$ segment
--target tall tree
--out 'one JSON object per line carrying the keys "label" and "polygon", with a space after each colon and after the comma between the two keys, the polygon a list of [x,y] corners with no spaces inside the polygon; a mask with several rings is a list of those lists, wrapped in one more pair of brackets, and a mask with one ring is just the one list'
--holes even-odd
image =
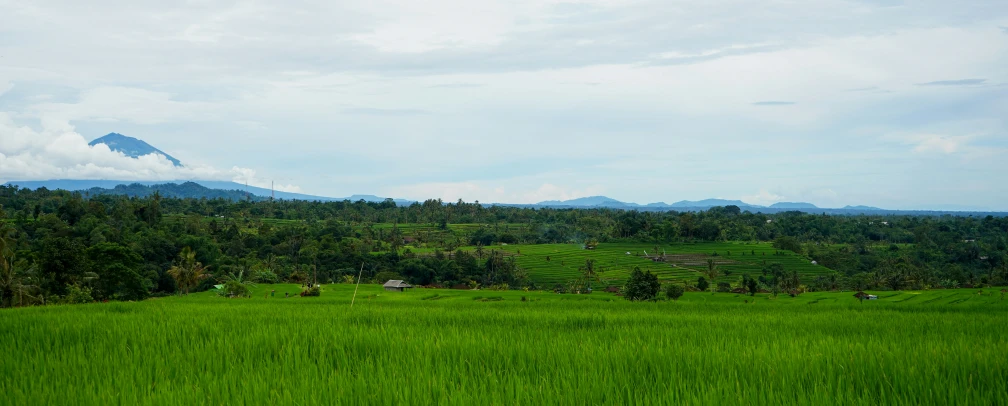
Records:
{"label": "tall tree", "polygon": [[601,282],[596,267],[596,261],[593,259],[586,259],[585,264],[578,269],[582,272],[581,280],[579,284],[582,287],[586,290],[590,289],[590,284],[593,282]]}
{"label": "tall tree", "polygon": [[184,247],[180,254],[180,257],[178,262],[167,271],[176,281],[181,291],[187,295],[191,288],[195,287],[201,281],[209,276],[205,271],[203,264],[196,260],[194,251],[188,247]]}
{"label": "tall tree", "polygon": [[34,301],[32,294],[38,291],[39,287],[36,281],[35,274],[36,268],[34,264],[29,264],[24,260],[17,260],[12,252],[4,255],[0,256],[0,307],[7,307],[24,305],[26,297],[29,301]]}
{"label": "tall tree", "polygon": [[716,285],[715,279],[720,276],[720,272],[715,261],[712,259],[707,259],[707,266],[703,273],[707,278],[711,281],[710,286],[712,294],[714,293]]}

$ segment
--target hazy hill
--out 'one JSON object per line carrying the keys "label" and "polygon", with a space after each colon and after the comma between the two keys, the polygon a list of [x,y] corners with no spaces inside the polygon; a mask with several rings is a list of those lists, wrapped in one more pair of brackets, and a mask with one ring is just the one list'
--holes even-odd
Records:
{"label": "hazy hill", "polygon": [[672,204],[668,207],[677,208],[706,208],[720,206],[725,206],[734,205],[744,209],[751,207],[763,207],[761,206],[753,205],[737,200],[713,199],[705,199],[698,201],[688,201],[684,200]]}
{"label": "hazy hill", "polygon": [[[246,191],[253,196],[268,198],[272,195],[277,199],[292,200],[323,201],[342,201],[346,200],[355,201],[364,200],[370,202],[381,202],[386,198],[370,195],[355,195],[345,198],[336,198],[278,191],[273,192],[269,189],[246,185],[228,181],[131,181],[109,180],[47,180],[43,181],[10,181],[4,185],[16,185],[23,188],[36,189],[43,187],[52,190],[59,189],[71,191],[86,191],[93,194],[109,193],[133,196],[146,196],[152,193],[155,189],[160,190],[163,196],[170,192],[172,197],[215,198],[244,199]],[[399,199],[393,199],[398,206],[407,206],[415,202],[409,200]],[[201,187],[195,189],[193,185]],[[239,193],[229,193],[235,191]]]}
{"label": "hazy hill", "polygon": [[585,207],[613,207],[636,206],[636,204],[629,204],[604,196],[589,196],[591,197],[586,197],[562,201],[556,200],[545,201],[537,203],[536,205],[543,206]]}
{"label": "hazy hill", "polygon": [[818,207],[813,204],[809,203],[801,202],[779,202],[773,204],[769,206],[770,208],[781,209],[817,209]]}

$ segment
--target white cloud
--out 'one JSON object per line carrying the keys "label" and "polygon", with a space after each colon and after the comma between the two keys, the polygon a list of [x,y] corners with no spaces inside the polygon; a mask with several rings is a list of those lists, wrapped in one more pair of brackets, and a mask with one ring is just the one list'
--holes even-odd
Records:
{"label": "white cloud", "polygon": [[752,204],[768,206],[778,202],[784,201],[787,197],[770,192],[765,189],[761,189],[757,194],[744,196],[740,199],[744,202]]}
{"label": "white cloud", "polygon": [[[446,0],[416,2],[397,0],[274,3],[204,0],[181,9],[157,2],[135,2],[123,8],[102,1],[81,9],[74,1],[1,2],[0,25],[12,40],[0,42],[0,91],[16,82],[17,90],[4,93],[0,108],[18,119],[58,117],[91,137],[112,131],[126,132],[193,161],[227,167],[254,163],[259,174],[220,172],[220,179],[246,179],[265,186],[264,176],[301,185],[312,193],[340,196],[372,192],[416,198],[451,195],[484,201],[530,201],[598,194],[589,188],[599,185],[617,199],[641,202],[739,195],[762,186],[787,199],[869,203],[892,188],[879,174],[905,174],[895,184],[942,177],[947,185],[978,178],[992,179],[1005,170],[1006,133],[1008,44],[1000,27],[1008,24],[1008,3],[909,2],[896,7],[843,0],[784,2],[649,0],[634,1]],[[1008,190],[989,185],[955,195],[1002,205]],[[880,139],[877,134],[977,134],[977,138]],[[932,198],[920,187],[892,195],[892,201]],[[984,81],[978,86],[917,86],[922,83],[956,83],[972,78]],[[796,103],[774,107],[752,105],[773,100]],[[840,199],[807,191],[825,188],[835,191]],[[51,151],[61,165],[80,162]],[[44,170],[30,164],[22,169],[26,175]],[[956,159],[957,165],[934,165],[939,159]],[[755,196],[772,204],[773,196]]]}
{"label": "white cloud", "polygon": [[173,100],[171,93],[162,92],[130,87],[111,86],[94,88],[81,92],[79,99],[76,103],[41,103],[32,105],[27,109],[37,117],[55,117],[65,120],[114,121],[124,120],[140,124],[155,124],[211,118],[220,105],[206,102],[182,102]]}
{"label": "white cloud", "polygon": [[951,154],[962,151],[974,137],[969,135],[957,136],[950,136],[934,134],[918,134],[904,137],[904,141],[912,146],[912,152],[920,154],[932,153]]}
{"label": "white cloud", "polygon": [[276,184],[267,179],[260,178],[256,176],[256,171],[252,169],[238,167],[236,166],[231,169],[230,173],[234,176],[230,179],[234,182],[241,184],[245,184],[262,188],[272,188],[279,191],[298,193],[302,193],[302,189],[298,186],[291,184]]}
{"label": "white cloud", "polygon": [[[88,141],[63,120],[46,118],[42,120],[40,132],[26,126],[17,126],[8,114],[0,112],[0,182],[14,180],[87,179],[154,181],[199,180],[228,180],[263,187],[269,187],[269,181],[257,178],[255,170],[235,166],[229,171],[222,171],[210,166],[196,165],[176,166],[163,155],[151,154],[133,158],[111,150],[104,144],[89,146]],[[300,188],[294,185],[277,185],[277,190],[299,192]]]}

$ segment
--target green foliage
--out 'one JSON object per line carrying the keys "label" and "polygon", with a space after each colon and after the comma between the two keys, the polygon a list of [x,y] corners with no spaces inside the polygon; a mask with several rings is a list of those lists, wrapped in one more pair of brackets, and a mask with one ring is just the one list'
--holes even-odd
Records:
{"label": "green foliage", "polygon": [[795,237],[789,236],[780,236],[773,241],[773,247],[778,249],[791,251],[800,255],[803,251],[801,245],[801,244]]}
{"label": "green foliage", "polygon": [[743,283],[742,281],[743,286],[748,292],[751,296],[755,296],[759,289],[759,284],[757,280],[749,277],[748,275],[743,275]]}
{"label": "green foliage", "polygon": [[702,276],[698,278],[696,284],[697,289],[701,291],[706,291],[710,285],[710,284],[707,279]]}
{"label": "green foliage", "polygon": [[664,290],[667,299],[676,300],[683,296],[685,292],[685,288],[681,284],[675,283],[670,283],[665,285]]}
{"label": "green foliage", "polygon": [[630,301],[642,301],[655,299],[660,289],[660,284],[656,276],[649,271],[642,272],[639,267],[635,267],[631,273],[627,282],[622,291],[624,298]]}
{"label": "green foliage", "polygon": [[727,293],[731,292],[732,289],[730,283],[726,282],[718,282],[717,284],[716,291],[719,292],[723,293]]}
{"label": "green foliage", "polygon": [[390,280],[403,280],[403,277],[397,273],[390,271],[382,271],[375,275],[371,283],[383,284]]}
{"label": "green foliage", "polygon": [[318,285],[310,286],[302,289],[301,296],[312,297],[316,297],[321,296],[322,288]]}
{"label": "green foliage", "polygon": [[67,288],[67,294],[61,298],[60,303],[67,304],[82,304],[94,302],[91,289],[85,286],[72,285]]}
{"label": "green foliage", "polygon": [[50,236],[42,241],[42,247],[38,258],[43,287],[47,291],[59,295],[65,295],[68,286],[81,283],[85,267],[84,246],[75,240],[64,237]]}
{"label": "green foliage", "polygon": [[152,283],[138,273],[143,258],[127,247],[113,243],[100,243],[87,249],[88,268],[96,275],[94,294],[97,299],[136,300],[141,300],[149,297]]}
{"label": "green foliage", "polygon": [[28,305],[33,304],[39,301],[38,294],[40,290],[37,280],[37,267],[23,259],[18,259],[14,253],[9,251],[4,255],[2,247],[0,247],[0,280],[0,307],[8,307]]}
{"label": "green foliage", "polygon": [[[0,252],[24,262],[19,273],[7,272],[0,289],[0,301],[6,306],[44,303],[45,298],[65,295],[68,285],[88,286],[96,299],[137,300],[147,296],[204,290],[240,266],[250,269],[251,280],[267,283],[283,281],[336,281],[357,273],[362,262],[367,264],[362,280],[374,280],[379,272],[392,272],[415,285],[455,286],[461,284],[539,288],[575,282],[574,291],[625,283],[634,267],[648,267],[661,281],[693,281],[702,274],[714,286],[733,274],[760,274],[769,256],[788,272],[762,275],[756,282],[769,291],[799,290],[803,285],[815,290],[870,289],[897,290],[954,286],[1004,285],[1008,279],[1008,218],[996,216],[830,216],[791,212],[771,215],[738,211],[735,207],[714,208],[701,212],[646,212],[629,210],[486,207],[475,203],[430,201],[403,208],[389,202],[240,201],[225,199],[187,199],[166,189],[129,198],[119,195],[24,189],[0,185]],[[703,268],[705,259],[715,260],[716,275]],[[645,249],[655,258],[643,258]],[[188,247],[192,255],[180,255]],[[595,270],[585,269],[590,260]]]}
{"label": "green foliage", "polygon": [[273,284],[279,283],[280,279],[273,271],[261,269],[254,272],[253,280],[258,283]]}
{"label": "green foliage", "polygon": [[201,262],[197,261],[196,256],[196,252],[189,247],[185,246],[179,255],[179,261],[166,272],[173,277],[183,293],[188,294],[190,289],[194,288],[203,280],[207,279],[210,275],[206,273],[206,269]]}

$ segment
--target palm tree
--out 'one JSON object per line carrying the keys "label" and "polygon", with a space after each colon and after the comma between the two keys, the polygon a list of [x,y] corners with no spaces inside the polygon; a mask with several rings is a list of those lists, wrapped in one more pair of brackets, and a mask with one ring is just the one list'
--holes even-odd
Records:
{"label": "palm tree", "polygon": [[[15,228],[6,222],[0,222],[0,255],[4,256],[13,253],[15,244],[14,240],[14,236],[16,232]],[[0,219],[6,216],[0,209]]]}
{"label": "palm tree", "polygon": [[186,246],[181,252],[179,262],[167,271],[176,281],[181,291],[188,295],[190,289],[198,285],[199,282],[209,276],[205,273],[205,269],[203,265],[195,259],[195,252]]}
{"label": "palm tree", "polygon": [[716,284],[715,279],[719,277],[720,273],[714,260],[709,258],[707,261],[707,269],[703,272],[706,277],[710,280],[710,288],[713,295],[715,291]]}
{"label": "palm tree", "polygon": [[25,298],[31,300],[35,299],[30,294],[37,290],[38,286],[35,283],[35,274],[37,267],[33,264],[29,264],[25,261],[16,261],[13,254],[0,256],[0,307],[11,307],[15,305],[25,305]]}
{"label": "palm tree", "polygon": [[590,288],[590,282],[600,282],[599,276],[595,266],[595,259],[586,259],[585,264],[578,269],[582,272],[582,277],[579,285],[583,286],[586,290]]}

